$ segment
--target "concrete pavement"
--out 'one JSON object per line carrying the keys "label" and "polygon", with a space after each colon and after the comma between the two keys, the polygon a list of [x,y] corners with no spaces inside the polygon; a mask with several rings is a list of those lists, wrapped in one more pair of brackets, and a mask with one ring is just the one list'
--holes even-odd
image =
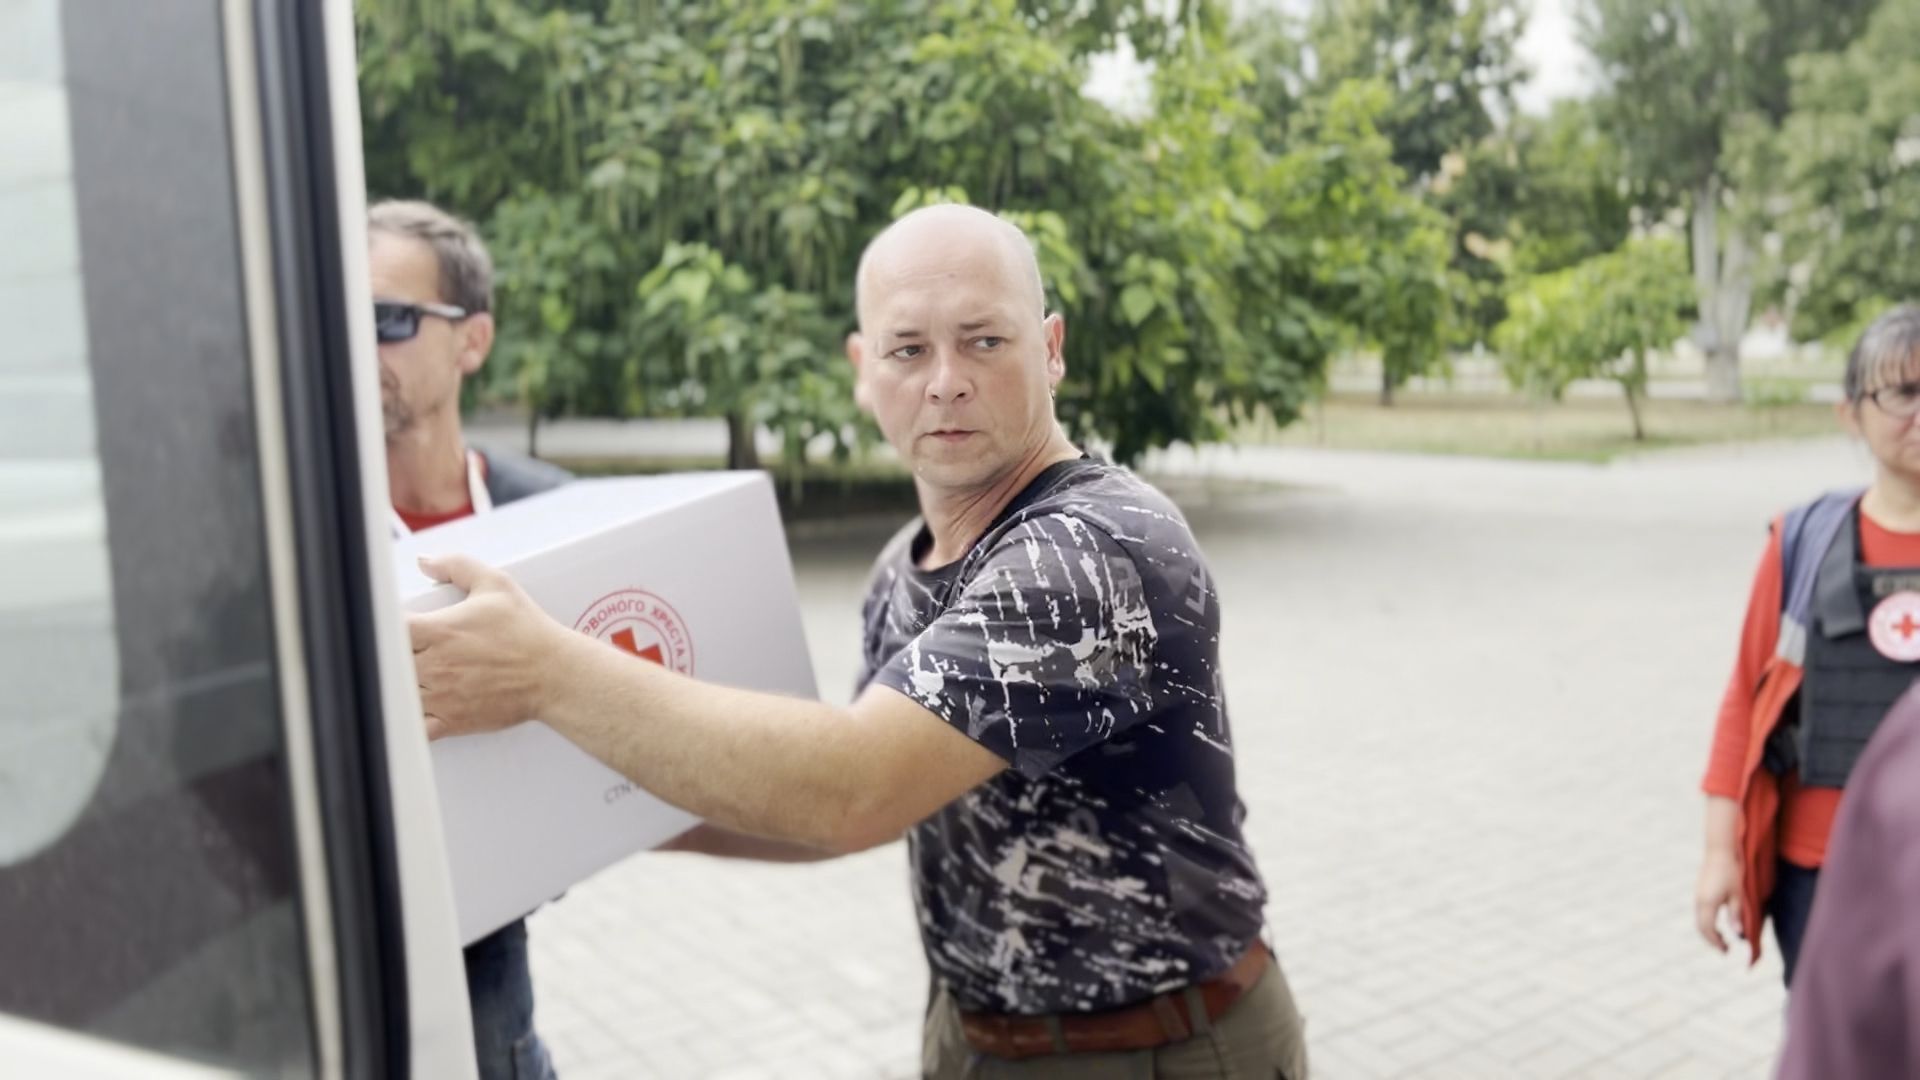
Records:
{"label": "concrete pavement", "polygon": [[[1252,841],[1274,895],[1269,914],[1280,955],[1307,1015],[1316,1077],[1764,1076],[1778,1039],[1782,996],[1772,952],[1757,970],[1711,952],[1694,937],[1689,907],[1700,842],[1699,772],[1767,517],[1793,500],[1868,476],[1865,454],[1837,440],[1688,450],[1595,467],[1252,448],[1162,455],[1147,466],[1186,507],[1218,578],[1225,616],[1225,671]],[[727,864],[684,855],[638,857],[577,888],[531,922],[540,1023],[565,1077],[914,1077],[926,977],[907,897],[904,851],[897,845],[833,863],[795,867]],[[859,589],[871,555],[897,522],[870,520],[807,527],[793,542],[805,619],[823,695],[845,701],[855,669]]]}

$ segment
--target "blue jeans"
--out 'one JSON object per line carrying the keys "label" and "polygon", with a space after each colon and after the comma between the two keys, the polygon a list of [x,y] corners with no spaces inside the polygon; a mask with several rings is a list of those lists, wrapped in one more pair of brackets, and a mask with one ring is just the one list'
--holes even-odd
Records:
{"label": "blue jeans", "polygon": [[1801,867],[1780,859],[1777,865],[1776,883],[1767,904],[1784,964],[1784,982],[1790,988],[1800,949],[1807,927],[1820,871]]}
{"label": "blue jeans", "polygon": [[529,969],[525,921],[521,919],[466,947],[464,955],[480,1080],[556,1080],[549,1054],[533,1028],[533,993]]}

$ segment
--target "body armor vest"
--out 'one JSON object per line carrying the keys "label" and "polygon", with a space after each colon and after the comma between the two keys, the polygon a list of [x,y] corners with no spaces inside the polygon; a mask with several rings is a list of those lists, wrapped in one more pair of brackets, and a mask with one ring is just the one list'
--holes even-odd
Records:
{"label": "body armor vest", "polygon": [[[1802,784],[1843,788],[1851,769],[1884,716],[1920,675],[1920,664],[1888,659],[1875,648],[1868,632],[1869,613],[1884,599],[1898,592],[1920,592],[1920,568],[1873,568],[1861,564],[1857,506],[1850,514],[1821,561],[1815,583],[1798,720],[1797,754]],[[1920,624],[1909,621],[1903,632],[1920,636]]]}

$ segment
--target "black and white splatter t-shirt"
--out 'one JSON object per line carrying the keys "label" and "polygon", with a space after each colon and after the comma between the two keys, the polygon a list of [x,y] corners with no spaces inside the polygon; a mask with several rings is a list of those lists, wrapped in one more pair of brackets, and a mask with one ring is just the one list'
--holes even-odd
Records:
{"label": "black and white splatter t-shirt", "polygon": [[960,562],[927,573],[914,565],[929,537],[917,521],[882,552],[866,603],[863,678],[903,693],[1009,762],[1010,767],[915,828],[909,838],[916,904],[929,962],[963,1009],[1032,1014],[1090,1011],[1130,1004],[1223,972],[1259,933],[1266,892],[1240,831],[1243,819],[1218,668],[1218,613],[1213,585],[1185,519],[1162,494],[1122,468],[1083,457],[1042,472]]}

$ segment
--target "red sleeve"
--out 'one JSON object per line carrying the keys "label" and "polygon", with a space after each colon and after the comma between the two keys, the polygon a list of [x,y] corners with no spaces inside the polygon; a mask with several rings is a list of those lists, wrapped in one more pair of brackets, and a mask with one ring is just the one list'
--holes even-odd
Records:
{"label": "red sleeve", "polygon": [[1776,529],[1771,535],[1755,575],[1740,640],[1739,652],[1720,707],[1702,789],[1709,795],[1738,799],[1750,740],[1752,712],[1760,678],[1777,647],[1783,585],[1780,543]]}

